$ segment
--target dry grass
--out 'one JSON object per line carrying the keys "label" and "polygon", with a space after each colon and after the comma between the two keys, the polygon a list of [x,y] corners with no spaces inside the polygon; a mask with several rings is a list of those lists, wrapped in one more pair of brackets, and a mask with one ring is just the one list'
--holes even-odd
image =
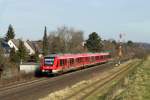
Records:
{"label": "dry grass", "polygon": [[121,100],[150,100],[150,56],[141,66],[140,65],[133,76],[132,75],[129,81],[129,86],[126,92],[122,95]]}
{"label": "dry grass", "polygon": [[6,86],[20,83],[28,81],[35,79],[34,74],[35,73],[27,73],[29,74],[22,73],[18,73],[14,76],[9,78],[3,79],[0,80],[0,87],[2,87]]}
{"label": "dry grass", "polygon": [[68,87],[64,89],[50,94],[46,97],[39,100],[59,100],[63,99],[68,95],[72,94],[73,92],[78,91],[79,88],[80,90],[81,86],[85,86],[91,82],[89,81],[83,81],[81,82],[80,82],[75,85],[71,87]]}

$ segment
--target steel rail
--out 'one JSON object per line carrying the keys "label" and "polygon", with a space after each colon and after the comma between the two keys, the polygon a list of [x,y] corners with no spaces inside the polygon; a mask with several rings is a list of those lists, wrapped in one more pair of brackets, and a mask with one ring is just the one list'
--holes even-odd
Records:
{"label": "steel rail", "polygon": [[[89,89],[89,87],[91,87],[98,85],[95,89],[91,89],[93,90],[87,93],[85,93],[87,94],[80,98],[82,99],[79,100],[82,100],[93,92],[99,87],[101,87],[107,83],[115,78],[122,73],[128,70],[131,65],[135,65],[132,63],[130,63],[126,66],[129,66],[122,69],[118,71],[120,72],[114,73],[113,73],[107,76],[102,79],[98,80],[91,84],[86,86],[87,87],[84,87],[80,89],[74,93],[63,99],[64,100],[69,100],[74,97],[75,97],[80,93]],[[99,83],[105,82],[102,84]],[[99,86],[98,83],[99,84],[101,84]]]}
{"label": "steel rail", "polygon": [[[51,78],[46,78],[38,79],[30,81],[28,81],[23,83],[15,84],[3,87],[0,88],[0,96],[4,94],[6,94],[14,89],[18,89],[17,88],[19,89],[25,87],[27,87],[39,84],[45,83],[50,81],[50,79],[53,80],[60,80],[58,79],[62,77],[53,77]],[[85,71],[93,67],[89,67],[81,70],[74,71],[74,72],[75,73],[81,71],[85,70]],[[99,64],[102,65],[106,65],[110,63],[114,63],[113,62],[109,62],[104,64]],[[73,74],[73,73],[68,73],[64,75],[69,75]],[[100,65],[94,65],[95,67]]]}

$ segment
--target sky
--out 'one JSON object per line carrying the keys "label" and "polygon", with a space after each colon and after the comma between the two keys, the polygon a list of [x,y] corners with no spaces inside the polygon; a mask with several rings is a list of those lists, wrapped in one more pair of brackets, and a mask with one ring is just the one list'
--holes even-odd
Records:
{"label": "sky", "polygon": [[123,37],[125,41],[130,40],[137,42],[146,42],[150,43],[150,5],[150,0],[0,0],[0,32],[1,36],[5,35],[8,29],[9,24],[12,24],[15,30],[16,38],[18,38],[34,40],[42,39],[44,31],[44,26],[48,26],[47,27],[48,32],[55,30],[59,27],[64,26],[72,27],[78,30],[83,30],[85,39],[87,39],[89,34],[94,31],[98,33],[103,39],[114,39],[118,40],[119,36],[120,33],[125,35],[123,35]]}

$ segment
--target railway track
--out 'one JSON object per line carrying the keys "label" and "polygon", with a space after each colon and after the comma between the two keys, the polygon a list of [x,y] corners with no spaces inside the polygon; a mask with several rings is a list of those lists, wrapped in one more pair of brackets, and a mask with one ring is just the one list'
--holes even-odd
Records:
{"label": "railway track", "polygon": [[97,80],[94,82],[82,88],[81,88],[77,91],[76,91],[68,96],[62,99],[65,100],[75,100],[73,99],[80,100],[84,100],[85,99],[92,94],[98,89],[102,87],[108,83],[109,82],[118,78],[126,73],[131,69],[134,67],[130,67],[136,64],[134,63],[130,63],[124,68],[123,68],[117,72],[116,73],[112,73],[109,75],[101,79]]}
{"label": "railway track", "polygon": [[[13,82],[13,83],[2,86],[1,84],[0,89],[0,94],[1,92],[1,91],[6,90],[20,86],[28,85],[29,84],[33,84],[37,82],[46,81],[47,79],[48,78],[44,78],[40,79],[36,78],[35,79],[24,81],[19,81],[21,82],[17,81],[19,82]],[[113,64],[114,64],[114,61],[109,62]],[[124,62],[126,61],[121,61]],[[86,67],[89,68],[91,67]],[[74,70],[77,71],[79,70]],[[64,74],[66,74],[65,72]],[[95,66],[96,66],[96,65],[95,64]],[[98,66],[98,65],[97,64],[97,66]],[[82,68],[82,70],[83,70],[83,69]],[[69,73],[69,72],[68,71],[68,73]]]}
{"label": "railway track", "polygon": [[[9,84],[3,87],[0,87],[0,94],[3,93],[8,90],[15,88],[20,88],[24,86],[28,86],[32,84],[36,84],[35,85],[42,82],[47,82],[48,81],[48,77],[46,78],[36,79],[29,81],[22,82],[18,84],[11,84],[13,85]],[[68,73],[63,73],[66,74]],[[84,70],[83,68],[82,70]],[[90,68],[90,67],[89,66],[89,68]],[[77,70],[76,69],[76,71],[77,71]]]}
{"label": "railway track", "polygon": [[[94,66],[96,67],[91,67],[86,69],[80,70],[74,72],[61,75],[56,77],[48,78],[44,78],[32,81],[25,83],[14,85],[8,87],[0,88],[0,98],[3,100],[10,100],[11,97],[11,100],[27,100],[27,96],[28,98],[28,100],[37,100],[37,99],[42,97],[45,96],[45,95],[66,87],[66,86],[70,86],[82,80],[88,79],[92,77],[93,74],[91,73],[99,73],[107,70],[113,68],[112,64],[113,64],[113,62],[111,63],[107,63],[102,65]],[[19,98],[22,97],[21,99]],[[61,82],[61,86],[60,84]]]}
{"label": "railway track", "polygon": [[41,78],[43,79],[38,79],[26,82],[18,84],[10,85],[0,88],[0,95],[6,93],[10,90],[18,88],[21,88],[25,86],[30,86],[31,84],[35,84],[35,85],[39,83],[47,81],[47,79],[45,78]]}

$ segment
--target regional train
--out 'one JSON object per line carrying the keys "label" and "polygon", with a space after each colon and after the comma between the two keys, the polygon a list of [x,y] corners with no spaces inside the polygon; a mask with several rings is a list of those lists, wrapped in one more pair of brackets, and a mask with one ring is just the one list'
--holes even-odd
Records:
{"label": "regional train", "polygon": [[109,62],[107,61],[111,60],[111,56],[110,53],[90,53],[88,54],[64,54],[58,55],[60,54],[54,54],[46,56],[42,58],[40,66],[40,70],[42,73],[53,74],[61,73],[73,70],[81,69],[84,68],[94,65]]}

